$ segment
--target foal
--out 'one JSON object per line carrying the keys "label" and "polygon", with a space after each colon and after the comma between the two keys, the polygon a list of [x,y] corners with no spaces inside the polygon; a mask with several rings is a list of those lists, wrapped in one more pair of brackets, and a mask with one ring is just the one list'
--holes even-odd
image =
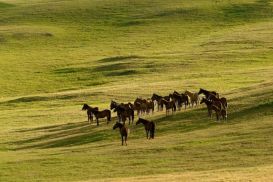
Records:
{"label": "foal", "polygon": [[129,130],[126,126],[125,128],[125,125],[118,122],[115,122],[117,123],[113,126],[113,130],[116,130],[114,129],[119,128],[120,130],[120,132],[122,144],[123,146],[124,140],[126,145],[127,145],[127,138],[129,134]]}
{"label": "foal", "polygon": [[145,128],[147,139],[152,139],[150,138],[154,139],[155,125],[156,124],[152,121],[150,121],[140,118],[139,119],[136,123],[136,125],[140,124],[141,122],[145,127]]}

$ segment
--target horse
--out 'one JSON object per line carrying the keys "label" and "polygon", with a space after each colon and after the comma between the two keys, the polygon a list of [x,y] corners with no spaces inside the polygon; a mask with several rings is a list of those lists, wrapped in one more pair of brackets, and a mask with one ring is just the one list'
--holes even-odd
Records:
{"label": "horse", "polygon": [[95,115],[97,123],[97,126],[99,126],[99,118],[102,118],[107,117],[107,124],[108,124],[110,120],[111,122],[111,111],[107,109],[106,109],[102,111],[94,110],[92,110],[92,113]]}
{"label": "horse", "polygon": [[[130,112],[132,112],[131,109],[132,111],[134,107],[133,106],[130,102],[127,104],[120,103],[120,104],[112,100],[110,104],[110,109],[113,110],[114,108],[114,112],[117,112],[117,116],[120,123],[120,120],[122,120],[121,115],[123,113],[120,113],[124,111],[122,110],[130,110]],[[126,118],[125,119],[126,121]]]}
{"label": "horse", "polygon": [[154,102],[152,100],[148,99],[146,103],[147,108],[146,109],[146,113],[150,113],[151,110],[153,114],[154,110]]}
{"label": "horse", "polygon": [[161,101],[163,97],[158,95],[154,93],[153,94],[151,98],[152,101],[157,103],[158,111],[161,110],[163,110],[163,103],[161,103]]}
{"label": "horse", "polygon": [[147,101],[145,99],[137,98],[136,97],[136,101],[135,99],[133,106],[134,104],[134,108],[137,112],[138,117],[139,116],[144,113],[148,110],[147,105]]}
{"label": "horse", "polygon": [[186,106],[190,103],[189,102],[188,96],[182,93],[182,94],[177,93],[179,92],[174,91],[173,94],[168,95],[172,98],[170,99],[174,100],[177,104],[178,110],[181,110],[182,105],[184,102],[185,108],[186,110]]}
{"label": "horse", "polygon": [[82,108],[82,110],[87,110],[88,123],[89,122],[90,124],[93,120],[93,115],[92,110],[97,110],[98,112],[99,108],[98,107],[94,107],[94,108],[88,105],[89,104],[84,104]]}
{"label": "horse", "polygon": [[127,145],[127,138],[129,134],[129,130],[126,126],[125,128],[125,125],[118,122],[115,122],[117,123],[113,126],[113,130],[116,130],[114,129],[119,128],[120,130],[120,132],[122,144],[123,146],[124,140],[126,145]]}
{"label": "horse", "polygon": [[189,91],[186,90],[184,94],[188,96],[189,96],[191,103],[192,107],[193,107],[195,102],[196,106],[198,105],[199,101],[199,97],[198,93],[193,93]]}
{"label": "horse", "polygon": [[200,88],[199,93],[198,91],[198,95],[203,94],[204,94],[207,99],[208,99],[210,95],[214,95],[215,97],[219,98],[219,93],[218,93],[215,91],[210,91]]}
{"label": "horse", "polygon": [[224,108],[227,109],[228,105],[227,103],[227,99],[225,97],[219,98],[218,98],[214,95],[210,94],[212,95],[209,95],[208,100],[212,100],[213,101],[217,100],[221,102]]}
{"label": "horse", "polygon": [[140,124],[141,123],[143,124],[145,128],[146,134],[147,139],[154,139],[155,125],[156,124],[152,121],[150,121],[140,118],[139,119],[136,123],[136,125]]}
{"label": "horse", "polygon": [[132,119],[132,123],[133,125],[134,117],[134,110],[130,108],[126,108],[125,106],[121,105],[117,106],[114,110],[115,113],[116,111],[120,122],[120,118],[124,124],[127,118],[129,119],[129,126],[131,122]]}
{"label": "horse", "polygon": [[168,115],[170,108],[172,111],[172,115],[174,111],[175,113],[176,109],[176,106],[174,101],[168,101],[164,99],[162,99],[161,102],[165,105],[166,109],[166,117]]}
{"label": "horse", "polygon": [[212,101],[209,100],[205,98],[202,98],[201,102],[200,103],[200,104],[205,103],[207,107],[208,111],[208,115],[211,119],[212,117]]}
{"label": "horse", "polygon": [[200,104],[205,103],[207,105],[208,113],[208,114],[211,119],[212,115],[212,111],[213,109],[216,113],[217,120],[219,120],[219,116],[221,115],[224,120],[227,120],[227,111],[225,107],[223,107],[223,103],[222,105],[221,101],[212,101],[205,98],[202,98],[201,102],[200,103]]}

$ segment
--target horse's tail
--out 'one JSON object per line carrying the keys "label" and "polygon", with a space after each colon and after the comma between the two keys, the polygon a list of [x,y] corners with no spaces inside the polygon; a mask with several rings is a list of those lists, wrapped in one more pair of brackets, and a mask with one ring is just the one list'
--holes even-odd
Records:
{"label": "horse's tail", "polygon": [[154,139],[155,127],[155,125],[153,121],[152,124],[153,122],[150,132],[151,138]]}

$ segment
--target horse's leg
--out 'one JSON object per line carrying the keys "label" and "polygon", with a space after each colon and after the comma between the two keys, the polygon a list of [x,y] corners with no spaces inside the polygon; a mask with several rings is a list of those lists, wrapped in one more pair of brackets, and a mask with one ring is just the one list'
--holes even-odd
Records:
{"label": "horse's leg", "polygon": [[122,146],[124,141],[124,140],[122,135],[121,134]]}
{"label": "horse's leg", "polygon": [[148,140],[148,130],[146,130],[146,137]]}
{"label": "horse's leg", "polygon": [[125,136],[125,143],[127,147],[127,136]]}
{"label": "horse's leg", "polygon": [[99,122],[98,118],[96,118],[97,122],[97,126],[99,126]]}

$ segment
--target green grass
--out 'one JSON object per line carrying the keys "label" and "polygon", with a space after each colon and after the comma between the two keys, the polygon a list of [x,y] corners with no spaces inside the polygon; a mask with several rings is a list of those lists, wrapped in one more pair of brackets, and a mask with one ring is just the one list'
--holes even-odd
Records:
{"label": "green grass", "polygon": [[[133,1],[119,0],[109,0],[55,1],[49,0],[13,1],[1,0],[0,5],[0,131],[0,181],[123,181],[160,181],[232,181],[259,180],[270,181],[273,168],[271,127],[273,99],[272,91],[273,61],[272,47],[273,43],[272,2],[268,0],[220,0],[215,1],[203,0],[190,1],[170,0]],[[127,147],[121,147],[118,131],[112,131],[112,123],[107,126],[103,120],[100,127],[86,124],[86,113],[80,110],[83,103],[97,105],[101,108],[108,108],[112,98],[121,102],[133,101],[138,96],[146,98],[155,92],[164,95],[168,94],[174,90],[182,91],[187,90],[197,91],[200,87],[219,91],[230,103],[228,123],[218,123],[206,117],[207,112],[204,107],[183,111],[168,117],[160,112],[146,118],[154,120],[157,125],[156,140],[146,141],[143,126],[130,126],[131,132]]]}

